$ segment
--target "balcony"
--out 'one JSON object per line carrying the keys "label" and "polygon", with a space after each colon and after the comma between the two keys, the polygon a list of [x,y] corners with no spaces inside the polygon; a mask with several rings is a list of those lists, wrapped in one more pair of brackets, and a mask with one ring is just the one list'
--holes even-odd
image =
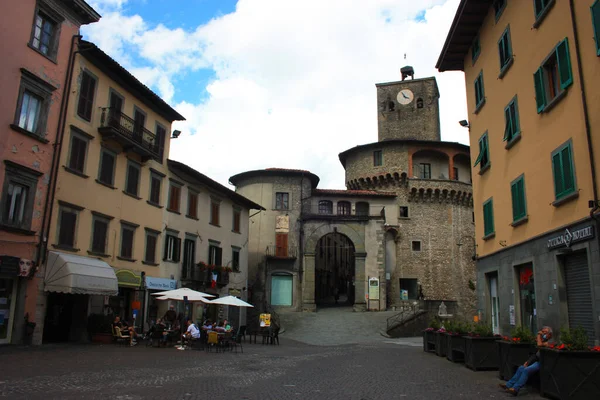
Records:
{"label": "balcony", "polygon": [[266,249],[266,257],[272,259],[293,260],[297,258],[297,247],[290,247],[268,246]]}
{"label": "balcony", "polygon": [[383,213],[383,206],[372,206],[365,202],[356,202],[353,208],[350,202],[339,202],[336,204],[329,201],[321,201],[317,203],[310,204],[308,210],[304,209],[303,218],[305,220],[332,220],[367,221],[373,217],[381,217]]}
{"label": "balcony", "polygon": [[126,115],[119,110],[112,108],[102,108],[102,112],[100,126],[98,129],[99,133],[105,138],[116,140],[121,145],[125,151],[132,151],[138,154],[145,160],[152,158],[160,158],[160,144],[156,139],[156,135],[142,126],[137,125],[134,119]]}
{"label": "balcony", "polygon": [[229,272],[225,271],[213,271],[201,268],[195,265],[187,268],[183,268],[181,277],[182,281],[189,281],[194,282],[201,286],[206,287],[210,287],[212,282],[212,274],[213,272],[217,274],[217,286],[220,287],[226,286],[229,282]]}

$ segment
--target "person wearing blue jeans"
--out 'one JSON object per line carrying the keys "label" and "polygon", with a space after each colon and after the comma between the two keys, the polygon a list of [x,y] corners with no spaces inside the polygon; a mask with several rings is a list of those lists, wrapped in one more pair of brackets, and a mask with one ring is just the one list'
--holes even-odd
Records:
{"label": "person wearing blue jeans", "polygon": [[[519,391],[527,382],[529,378],[540,370],[539,357],[539,349],[532,357],[521,366],[517,370],[511,379],[505,384],[499,384],[501,388],[514,396],[517,396]],[[552,328],[545,326],[538,332],[536,339],[537,345],[539,347],[545,347],[549,345],[549,341],[552,337]]]}

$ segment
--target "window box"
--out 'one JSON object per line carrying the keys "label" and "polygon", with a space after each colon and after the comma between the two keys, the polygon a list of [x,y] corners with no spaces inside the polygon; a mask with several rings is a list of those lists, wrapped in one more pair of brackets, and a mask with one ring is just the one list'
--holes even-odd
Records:
{"label": "window box", "polygon": [[600,382],[600,351],[563,351],[554,349],[540,348],[540,371],[541,395],[558,399],[581,400],[597,399],[600,398],[600,387],[597,382]]}
{"label": "window box", "polygon": [[509,380],[514,374],[519,366],[523,365],[528,360],[530,356],[536,352],[536,348],[534,344],[524,343],[516,343],[504,340],[498,340],[496,343],[498,353],[499,365],[499,378],[505,380]]}
{"label": "window box", "polygon": [[441,332],[437,331],[439,332],[435,332],[435,354],[438,356],[442,357],[446,357],[447,353],[447,343],[448,339],[447,338],[448,334],[445,332]]}
{"label": "window box", "polygon": [[435,331],[433,330],[427,331],[429,330],[425,330],[422,332],[423,340],[423,350],[426,352],[435,352],[436,347],[435,346]]}
{"label": "window box", "polygon": [[499,370],[499,360],[496,342],[502,338],[498,337],[479,337],[465,336],[465,350],[464,354],[465,362],[465,366],[475,371],[488,370]]}
{"label": "window box", "polygon": [[447,351],[446,358],[450,361],[457,363],[465,361],[465,337],[461,334],[447,333]]}

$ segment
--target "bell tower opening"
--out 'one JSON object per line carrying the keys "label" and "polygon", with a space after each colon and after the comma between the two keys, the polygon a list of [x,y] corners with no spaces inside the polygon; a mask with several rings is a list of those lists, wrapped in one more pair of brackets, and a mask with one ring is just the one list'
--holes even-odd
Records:
{"label": "bell tower opening", "polygon": [[355,266],[355,247],[351,240],[346,236],[337,232],[333,232],[323,236],[317,243],[315,255],[315,302],[318,307],[352,306],[354,304],[355,290],[354,286]]}

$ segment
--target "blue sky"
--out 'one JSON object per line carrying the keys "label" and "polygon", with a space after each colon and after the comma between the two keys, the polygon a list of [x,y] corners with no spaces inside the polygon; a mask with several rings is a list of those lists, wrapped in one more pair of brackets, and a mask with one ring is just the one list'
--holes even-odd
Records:
{"label": "blue sky", "polygon": [[184,133],[171,143],[170,158],[183,162],[226,185],[230,176],[248,170],[273,167],[307,169],[321,177],[320,188],[345,188],[344,172],[337,155],[350,147],[377,141],[376,83],[400,80],[399,69],[408,63],[416,69],[416,77],[436,76],[441,95],[442,140],[468,143],[467,131],[456,122],[467,118],[464,77],[462,73],[437,73],[434,66],[460,0],[304,0],[299,2],[281,0],[89,0],[103,16],[100,22],[83,28],[84,37],[97,44],[186,117],[186,122],[173,125]]}

